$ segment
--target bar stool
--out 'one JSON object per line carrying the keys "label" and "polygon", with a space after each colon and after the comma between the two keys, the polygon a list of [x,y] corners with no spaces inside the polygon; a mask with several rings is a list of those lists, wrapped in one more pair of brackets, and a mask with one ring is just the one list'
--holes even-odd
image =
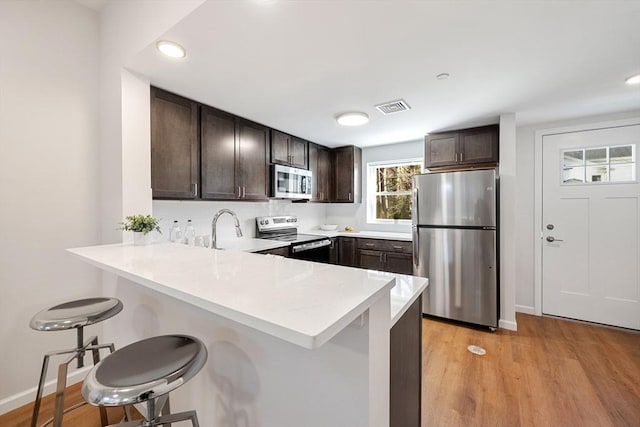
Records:
{"label": "bar stool", "polygon": [[[94,365],[100,361],[99,349],[109,348],[110,353],[114,353],[114,343],[99,345],[97,337],[93,336],[84,342],[83,333],[83,327],[100,322],[117,314],[124,308],[122,302],[115,298],[91,298],[67,302],[41,311],[32,317],[29,327],[38,331],[61,331],[75,328],[77,332],[76,348],[45,353],[30,427],[36,427],[49,360],[53,356],[71,354],[58,368],[56,395],[54,409],[54,416],[42,425],[53,423],[54,427],[61,427],[63,414],[86,403],[85,401],[64,409],[64,396],[66,387],[68,366],[73,360],[77,360],[77,367],[81,369],[84,365],[84,356],[87,351],[92,351]],[[107,425],[106,412],[103,408],[100,412],[102,425]]]}
{"label": "bar stool", "polygon": [[169,414],[169,392],[179,387],[198,373],[207,360],[207,351],[202,341],[194,337],[183,335],[164,335],[150,338],[131,344],[107,356],[91,370],[85,379],[82,388],[82,395],[87,402],[96,406],[123,406],[147,402],[146,421],[132,421],[116,424],[120,427],[138,426],[149,427],[189,420],[194,427],[199,427],[196,411],[194,410],[173,414]]}

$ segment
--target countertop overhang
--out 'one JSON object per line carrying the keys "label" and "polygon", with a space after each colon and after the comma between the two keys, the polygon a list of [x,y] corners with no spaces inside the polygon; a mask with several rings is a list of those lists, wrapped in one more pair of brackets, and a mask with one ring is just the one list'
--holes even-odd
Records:
{"label": "countertop overhang", "polygon": [[[311,349],[320,347],[357,318],[395,285],[396,275],[368,270],[297,260],[278,256],[209,249],[169,243],[158,243],[146,246],[135,246],[131,244],[115,244],[69,249],[71,253],[98,267],[165,294],[226,318],[303,347]],[[415,289],[426,288],[426,279],[415,278]],[[400,316],[403,308],[396,297],[397,309],[391,313]]]}

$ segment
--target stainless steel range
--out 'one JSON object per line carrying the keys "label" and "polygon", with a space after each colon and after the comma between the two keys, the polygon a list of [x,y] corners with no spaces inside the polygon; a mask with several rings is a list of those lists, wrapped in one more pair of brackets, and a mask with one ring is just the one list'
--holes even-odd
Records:
{"label": "stainless steel range", "polygon": [[289,256],[294,258],[328,263],[330,258],[330,250],[332,243],[330,238],[314,235],[298,234],[298,219],[294,216],[268,216],[268,217],[256,217],[257,235],[258,238],[274,240],[286,242],[290,242],[289,251]]}

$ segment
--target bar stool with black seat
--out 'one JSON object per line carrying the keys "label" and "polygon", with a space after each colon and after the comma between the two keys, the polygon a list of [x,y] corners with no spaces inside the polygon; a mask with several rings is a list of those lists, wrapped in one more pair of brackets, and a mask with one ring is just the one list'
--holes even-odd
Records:
{"label": "bar stool with black seat", "polygon": [[185,335],[165,335],[150,338],[131,344],[107,356],[91,370],[85,379],[82,388],[82,395],[87,402],[96,406],[123,406],[146,403],[146,421],[130,421],[117,424],[118,427],[130,427],[134,426],[149,427],[190,420],[194,427],[199,427],[196,411],[194,410],[173,414],[169,414],[169,393],[188,381],[200,371],[207,359],[207,349],[199,339]]}
{"label": "bar stool with black seat", "polygon": [[[30,328],[39,331],[62,331],[76,328],[77,343],[75,348],[45,353],[31,421],[31,427],[36,427],[49,360],[53,356],[71,354],[68,358],[58,366],[57,383],[53,417],[42,425],[53,423],[54,427],[61,427],[64,413],[83,405],[85,401],[64,409],[64,397],[66,386],[68,365],[77,359],[77,367],[81,369],[84,365],[84,357],[87,352],[92,352],[94,365],[100,361],[99,350],[108,348],[112,354],[114,350],[114,343],[99,344],[97,336],[93,336],[84,342],[84,327],[103,321],[119,313],[123,308],[121,301],[115,298],[91,298],[67,302],[41,311],[30,320]],[[106,411],[101,409],[101,421],[103,426],[107,424]]]}

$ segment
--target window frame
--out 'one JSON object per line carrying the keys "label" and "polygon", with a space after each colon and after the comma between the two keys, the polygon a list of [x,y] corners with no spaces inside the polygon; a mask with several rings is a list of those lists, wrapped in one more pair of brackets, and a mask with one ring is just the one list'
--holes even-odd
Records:
{"label": "window frame", "polygon": [[[637,157],[638,144],[634,142],[631,143],[599,146],[595,147],[578,147],[564,148],[560,149],[560,186],[597,186],[633,184],[638,183],[638,167],[639,163]],[[586,172],[588,167],[597,165],[587,165],[586,152],[590,150],[596,150],[599,149],[606,149],[606,162],[601,165],[606,166],[608,177],[607,181],[588,181]],[[564,165],[565,153],[573,151],[582,151],[583,155],[582,164],[570,166],[574,168],[582,168],[584,181],[568,182],[564,182],[564,172],[568,167]],[[631,165],[633,171],[634,179],[626,181],[611,181],[610,168],[618,165]],[[632,160],[629,162],[623,162],[611,163],[610,152],[611,148],[627,147],[632,146]]]}
{"label": "window frame", "polygon": [[390,224],[411,225],[411,219],[385,219],[376,217],[376,195],[400,195],[411,194],[411,190],[404,192],[377,192],[377,169],[383,167],[391,167],[412,165],[416,165],[420,167],[420,173],[424,173],[423,162],[423,158],[409,158],[402,159],[367,162],[367,180],[366,203],[366,222],[369,224]]}

